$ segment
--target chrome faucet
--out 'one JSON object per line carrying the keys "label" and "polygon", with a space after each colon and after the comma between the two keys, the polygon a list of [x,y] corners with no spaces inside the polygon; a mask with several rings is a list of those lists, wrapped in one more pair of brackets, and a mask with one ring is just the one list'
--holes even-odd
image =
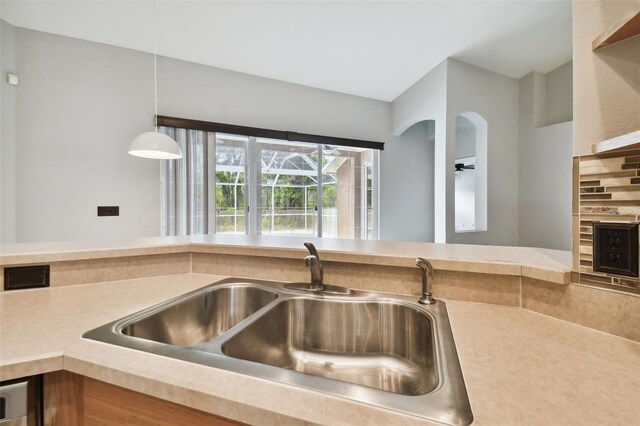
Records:
{"label": "chrome faucet", "polygon": [[323,266],[318,253],[314,245],[310,241],[303,244],[308,250],[310,254],[305,257],[304,259],[306,267],[310,268],[311,274],[311,283],[288,283],[284,285],[284,288],[299,291],[312,292],[319,296],[323,296],[327,294],[351,295],[356,292],[348,288],[332,285],[325,285],[323,281]]}
{"label": "chrome faucet", "polygon": [[309,242],[305,242],[304,245],[309,251],[311,253],[304,258],[306,267],[309,267],[311,272],[311,281],[309,289],[313,291],[321,291],[324,289],[323,278],[323,266],[320,260],[319,255],[314,245]]}
{"label": "chrome faucet", "polygon": [[423,258],[417,256],[416,261],[416,265],[422,269],[422,296],[419,300],[419,304],[435,304],[436,300],[432,296],[431,288],[429,278],[433,279],[434,277],[433,267],[430,262]]}

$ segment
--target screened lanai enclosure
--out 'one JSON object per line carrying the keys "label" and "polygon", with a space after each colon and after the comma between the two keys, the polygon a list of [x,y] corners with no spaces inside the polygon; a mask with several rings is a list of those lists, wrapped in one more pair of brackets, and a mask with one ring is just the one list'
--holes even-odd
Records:
{"label": "screened lanai enclosure", "polygon": [[376,187],[377,151],[371,149],[300,142],[163,127],[162,131],[175,138],[185,154],[181,160],[166,161],[162,168],[163,198],[163,235],[232,234],[256,234],[370,239],[377,238],[376,216],[377,194]]}

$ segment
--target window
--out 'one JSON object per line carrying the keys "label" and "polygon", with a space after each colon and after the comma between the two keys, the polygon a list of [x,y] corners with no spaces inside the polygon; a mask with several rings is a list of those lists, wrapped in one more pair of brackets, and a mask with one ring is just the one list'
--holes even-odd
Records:
{"label": "window", "polygon": [[298,143],[257,138],[256,142],[258,155],[258,205],[259,212],[258,233],[265,235],[318,236],[317,205],[318,179],[318,146],[314,144]]}
{"label": "window", "polygon": [[238,234],[371,239],[377,238],[377,229],[375,225],[377,188],[374,184],[377,170],[378,149],[326,144],[161,126],[159,130],[174,137],[183,150],[183,159],[163,161],[161,174],[162,194],[162,235]]}
{"label": "window", "polygon": [[230,234],[245,234],[247,230],[246,209],[247,202],[246,177],[248,137],[222,134],[215,134],[215,164],[214,168],[215,184],[215,233]]}

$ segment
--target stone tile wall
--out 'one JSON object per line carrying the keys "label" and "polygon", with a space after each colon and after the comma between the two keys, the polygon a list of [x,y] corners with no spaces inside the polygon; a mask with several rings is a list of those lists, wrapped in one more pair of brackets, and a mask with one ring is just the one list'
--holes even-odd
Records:
{"label": "stone tile wall", "polygon": [[574,196],[578,196],[577,205],[574,198],[574,247],[579,247],[574,251],[574,270],[579,272],[579,283],[617,289],[625,291],[640,293],[640,278],[593,271],[593,241],[592,226],[594,221],[621,222],[625,223],[640,222],[640,149],[615,153],[581,156],[574,163]]}

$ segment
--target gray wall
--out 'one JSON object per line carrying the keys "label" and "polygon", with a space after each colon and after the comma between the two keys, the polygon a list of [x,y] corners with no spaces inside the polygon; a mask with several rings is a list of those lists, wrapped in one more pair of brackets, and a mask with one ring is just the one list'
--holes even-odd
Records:
{"label": "gray wall", "polygon": [[[138,159],[127,155],[128,145],[133,136],[150,128],[153,100],[153,81],[148,56],[133,51],[16,28],[16,70],[22,83],[17,87],[16,130],[17,201],[16,242],[23,242],[136,237],[160,235],[159,162]],[[120,217],[96,217],[96,205],[120,205]]]}
{"label": "gray wall", "polygon": [[[131,50],[16,28],[15,67],[22,83],[16,89],[15,121],[10,115],[3,116],[3,127],[15,123],[15,137],[3,132],[3,153],[16,149],[16,199],[14,212],[19,212],[15,225],[15,240],[21,242],[135,237],[160,235],[159,162],[130,156],[126,150],[133,137],[152,128],[153,106],[153,60],[151,55]],[[159,114],[236,124],[383,141],[390,132],[390,103],[383,102],[301,86],[166,58],[159,58]],[[113,205],[121,206],[121,217],[96,217],[96,205]],[[10,199],[12,189],[2,186],[2,200]],[[2,59],[9,61],[12,51],[3,45]],[[11,26],[2,21],[3,31],[11,31]],[[3,94],[3,107],[12,100]],[[12,215],[3,211],[3,221]],[[3,156],[3,161],[11,162],[10,156]],[[11,169],[3,167],[3,175]],[[10,235],[3,242],[11,242]]]}
{"label": "gray wall", "polygon": [[[446,226],[448,243],[459,243],[505,245],[518,245],[518,215],[513,213],[518,210],[518,80],[454,60],[449,59],[447,69],[447,205],[447,213]],[[457,115],[471,111],[477,113],[488,122],[487,159],[487,231],[456,233],[454,221],[454,197],[455,125]]]}
{"label": "gray wall", "polygon": [[520,149],[522,158],[520,165],[520,198],[519,202],[520,220],[520,245],[524,246],[571,250],[571,174],[573,122],[571,121],[535,129],[533,139],[528,143],[522,144]]}
{"label": "gray wall", "polygon": [[392,137],[381,154],[380,165],[381,198],[380,202],[381,218],[380,223],[381,231],[380,238],[386,240],[434,242],[434,170],[435,122],[431,120],[414,124],[400,136]]}
{"label": "gray wall", "polygon": [[[571,62],[547,74],[531,73],[537,80],[536,96],[523,92],[523,82],[505,76],[449,59],[431,71],[393,102],[393,128],[395,133],[403,135],[406,128],[421,120],[435,119],[434,188],[424,185],[419,196],[426,199],[435,198],[435,241],[462,243],[533,246],[569,250],[570,246],[570,211],[571,205],[570,179],[571,164],[566,160],[571,144],[571,123],[544,127],[556,121],[570,119],[572,115]],[[458,233],[454,232],[454,182],[453,161],[462,154],[457,152],[456,135],[468,141],[471,135],[468,128],[454,126],[459,114],[470,111],[477,112],[488,122],[488,206],[487,231]],[[404,238],[409,228],[423,229],[422,217],[406,213],[400,215],[400,220],[394,220],[394,209],[386,203],[397,198],[399,202],[407,198],[389,191],[403,191],[393,180],[398,173],[408,182],[420,178],[416,173],[403,170],[406,157],[394,154],[382,157],[381,230],[383,238]],[[392,149],[404,140],[395,138],[386,145]],[[445,197],[445,187],[447,197],[446,204],[437,197]],[[437,236],[446,229],[446,236]]]}
{"label": "gray wall", "polygon": [[[568,63],[547,74],[533,72],[519,80],[519,193],[519,245],[567,250],[571,250],[571,185],[572,139],[572,97],[570,73],[572,64]],[[563,123],[554,123],[558,120],[567,120]]]}
{"label": "gray wall", "polygon": [[14,242],[16,238],[16,154],[15,137],[16,87],[9,85],[6,80],[7,73],[16,71],[15,58],[15,27],[8,25],[0,24],[0,157],[0,243]]}
{"label": "gray wall", "polygon": [[[158,67],[159,91],[159,113],[165,115],[284,130],[298,131],[316,134],[370,140],[384,142],[390,133],[390,103],[288,83],[168,58],[160,58]],[[149,73],[144,76],[152,77],[153,69],[148,67],[141,70]]]}
{"label": "gray wall", "polygon": [[[447,84],[447,74],[448,60],[445,60],[429,72],[392,102],[392,127],[394,136],[401,135],[414,124],[427,120],[431,120],[435,122],[434,153],[434,188],[425,187],[423,191],[433,191],[434,203],[434,241],[440,243],[446,243],[446,176],[447,128],[446,124]],[[401,163],[386,166],[401,168],[405,166]]]}
{"label": "gray wall", "polygon": [[545,79],[545,105],[546,109],[545,116],[545,124],[550,125],[574,120],[573,119],[573,80],[572,76],[573,70],[573,62],[571,61],[546,74]]}
{"label": "gray wall", "polygon": [[[345,95],[166,58],[159,58],[159,114],[270,128],[385,141],[387,149],[381,154],[380,218],[382,238],[389,239],[553,247],[565,249],[565,210],[571,207],[565,179],[571,165],[564,167],[567,126],[540,127],[571,116],[571,62],[546,75],[531,73],[531,94],[526,94],[527,79],[516,80],[450,59],[442,62],[391,103]],[[153,112],[153,62],[150,54],[16,28],[2,21],[1,87],[2,125],[0,188],[1,215],[0,238],[1,242],[118,238],[159,235],[159,162],[129,156],[126,151],[133,136],[150,129]],[[458,235],[453,232],[453,163],[455,155],[455,117],[466,111],[476,111],[489,122],[489,231]],[[96,218],[96,205],[121,205],[120,218]],[[539,189],[560,181],[550,206]],[[4,77],[9,70],[18,73],[22,82],[19,87],[8,86]],[[556,229],[547,235],[539,229]]]}

